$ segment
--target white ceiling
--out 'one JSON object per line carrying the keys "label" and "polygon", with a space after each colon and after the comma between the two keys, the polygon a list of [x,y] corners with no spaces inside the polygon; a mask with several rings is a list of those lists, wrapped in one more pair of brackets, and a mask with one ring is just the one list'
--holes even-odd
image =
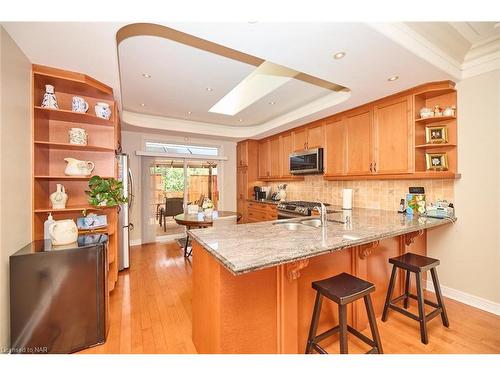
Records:
{"label": "white ceiling", "polygon": [[[126,39],[118,46],[123,109],[153,115],[209,123],[237,126],[258,125],[331,93],[331,91],[299,80],[293,79],[233,116],[209,112],[212,106],[222,98],[255,70],[255,66],[235,60],[157,36],[139,36]],[[151,74],[151,78],[144,78],[143,73]],[[207,91],[208,87],[213,91]]]}
{"label": "white ceiling", "polygon": [[[205,56],[206,52],[186,50],[165,40],[156,40],[152,37],[135,37],[124,40],[120,45],[120,62],[123,76],[120,82],[116,33],[125,23],[54,23],[16,22],[2,24],[32,62],[85,73],[113,87],[116,98],[121,108],[124,128],[137,129],[144,128],[229,138],[260,137],[350,108],[428,81],[451,79],[457,81],[462,77],[461,66],[454,63],[464,53],[467,42],[471,45],[465,56],[479,44],[494,45],[497,31],[492,24],[485,25],[472,23],[479,36],[459,29],[467,30],[468,25],[445,24],[443,33],[453,35],[455,45],[447,49],[448,37],[432,38],[404,24],[314,23],[169,23],[167,26],[257,57],[350,88],[350,96],[331,95],[320,97],[301,107],[306,100],[295,95],[297,88],[289,87],[281,94],[284,100],[277,106],[262,105],[240,115],[246,117],[245,122],[236,124],[228,120],[197,113],[208,109],[213,100],[224,95],[252,69],[244,64],[222,61],[226,58]],[[334,60],[331,56],[338,51],[346,51],[346,58]],[[184,114],[194,105],[196,109],[189,120]],[[397,74],[401,79],[388,83],[387,77]],[[139,73],[152,73],[152,79],[146,81]],[[210,97],[205,89],[208,84],[215,88]],[[197,67],[196,61],[204,61],[203,67]],[[143,110],[136,106],[141,103],[147,103]],[[300,92],[307,96],[302,87]]]}

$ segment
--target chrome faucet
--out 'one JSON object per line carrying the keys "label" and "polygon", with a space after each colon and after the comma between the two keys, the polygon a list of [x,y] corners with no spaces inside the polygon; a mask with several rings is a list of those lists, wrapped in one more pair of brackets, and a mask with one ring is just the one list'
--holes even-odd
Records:
{"label": "chrome faucet", "polygon": [[326,206],[321,202],[317,202],[321,205],[319,206],[315,206],[314,209],[318,211],[320,215],[321,225],[322,226],[326,226],[327,222],[327,211]]}

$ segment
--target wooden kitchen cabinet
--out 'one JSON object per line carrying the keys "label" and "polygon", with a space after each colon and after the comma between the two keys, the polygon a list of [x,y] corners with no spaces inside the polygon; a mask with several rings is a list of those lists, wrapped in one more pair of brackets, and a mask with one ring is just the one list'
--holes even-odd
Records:
{"label": "wooden kitchen cabinet", "polygon": [[324,123],[323,121],[319,121],[311,124],[310,126],[293,131],[293,151],[297,152],[303,150],[324,147],[325,142]]}
{"label": "wooden kitchen cabinet", "polygon": [[269,167],[270,175],[271,178],[277,178],[281,177],[281,167],[280,140],[280,136],[274,137],[269,140],[269,151],[268,155],[269,159],[268,163]]}
{"label": "wooden kitchen cabinet", "polygon": [[293,177],[290,173],[289,160],[289,156],[293,151],[293,138],[292,133],[287,133],[281,136],[280,152],[281,156],[280,155],[281,161],[281,173],[280,173],[282,177]]}
{"label": "wooden kitchen cabinet", "polygon": [[410,173],[412,169],[412,151],[413,145],[411,138],[413,137],[412,126],[411,96],[405,96],[381,104],[374,107],[374,160],[373,171],[378,174]]}
{"label": "wooden kitchen cabinet", "polygon": [[265,179],[269,177],[270,177],[270,158],[269,139],[265,139],[265,140],[259,142],[259,148],[258,146],[259,154],[259,178],[261,179]]}
{"label": "wooden kitchen cabinet", "polygon": [[338,118],[327,123],[325,129],[326,145],[325,149],[326,175],[331,176],[336,176],[345,175],[346,171],[346,125],[345,127],[346,121],[342,118]]}
{"label": "wooden kitchen cabinet", "polygon": [[254,201],[248,201],[247,204],[248,222],[257,222],[277,220],[277,206],[274,204],[266,203],[262,203]]}
{"label": "wooden kitchen cabinet", "polygon": [[239,142],[237,145],[237,167],[249,166],[248,165],[248,141],[242,141],[244,142]]}
{"label": "wooden kitchen cabinet", "polygon": [[373,146],[372,133],[373,111],[371,108],[365,109],[349,114],[345,119],[347,151],[347,175],[362,175],[371,174],[373,171],[373,155],[372,150]]}

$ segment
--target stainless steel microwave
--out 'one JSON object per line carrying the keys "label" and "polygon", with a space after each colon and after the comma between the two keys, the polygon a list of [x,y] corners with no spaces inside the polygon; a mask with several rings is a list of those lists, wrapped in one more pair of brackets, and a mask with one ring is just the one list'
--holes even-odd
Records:
{"label": "stainless steel microwave", "polygon": [[293,153],[291,153],[289,157],[289,161],[290,173],[295,175],[300,174],[319,174],[323,173],[323,148],[314,148],[316,149],[311,149]]}

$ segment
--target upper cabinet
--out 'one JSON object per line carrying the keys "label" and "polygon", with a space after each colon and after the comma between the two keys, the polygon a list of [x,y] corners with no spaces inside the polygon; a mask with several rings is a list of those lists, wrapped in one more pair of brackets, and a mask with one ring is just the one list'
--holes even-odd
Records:
{"label": "upper cabinet", "polygon": [[303,150],[324,147],[325,143],[325,132],[324,120],[320,120],[306,127],[295,130],[292,132],[293,136],[293,151],[297,152]]}
{"label": "upper cabinet", "polygon": [[412,171],[412,147],[413,149],[412,113],[411,96],[405,96],[374,106],[374,156],[373,160],[372,171],[379,174],[386,174],[409,173]]}
{"label": "upper cabinet", "polygon": [[248,165],[248,141],[242,141],[244,142],[239,142],[237,145],[237,167],[247,167]]}
{"label": "upper cabinet", "polygon": [[365,175],[373,172],[373,141],[372,137],[373,117],[373,110],[370,108],[354,112],[345,117],[347,157],[347,168],[346,170],[348,175]]}
{"label": "upper cabinet", "polygon": [[325,174],[329,176],[340,176],[346,173],[345,163],[346,159],[346,121],[342,118],[337,118],[327,122],[325,127],[326,145],[325,156],[326,172]]}
{"label": "upper cabinet", "polygon": [[[434,178],[451,179],[461,177],[457,172],[457,145],[456,90],[452,81],[444,81],[425,84],[373,102],[259,141],[259,178],[268,181],[303,179],[289,174],[289,153],[322,147],[324,151],[325,178],[335,180],[375,179]],[[245,154],[242,147],[238,155],[238,161],[244,164],[252,163],[257,158],[239,156]],[[423,108],[424,118],[419,115]]]}

